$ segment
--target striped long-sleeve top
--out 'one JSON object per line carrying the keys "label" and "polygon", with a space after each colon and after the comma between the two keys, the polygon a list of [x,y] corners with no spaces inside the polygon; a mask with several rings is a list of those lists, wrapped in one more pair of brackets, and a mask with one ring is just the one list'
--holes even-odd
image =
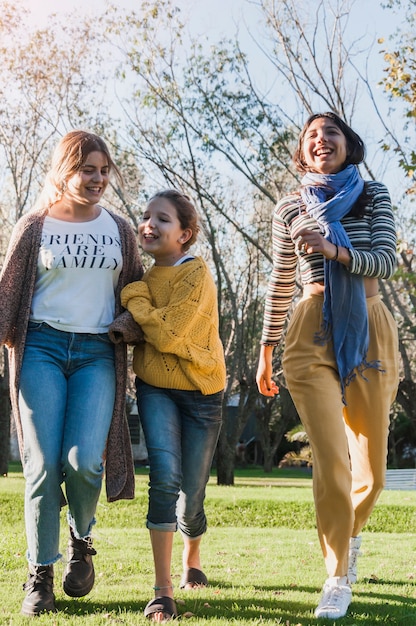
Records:
{"label": "striped long-sleeve top", "polygon": [[[276,206],[273,217],[272,233],[273,243],[273,268],[267,290],[261,344],[277,345],[280,340],[287,315],[295,290],[295,280],[298,267],[302,284],[324,281],[324,256],[319,253],[306,254],[303,250],[298,250],[295,244],[301,230],[306,228],[320,231],[318,223],[307,213],[298,193],[284,197]],[[369,200],[362,218],[345,216],[341,221],[347,233],[351,243],[350,253],[352,262],[346,271],[366,277],[383,278],[391,278],[396,264],[396,233],[391,201],[387,188],[382,183],[370,181],[365,183]]]}

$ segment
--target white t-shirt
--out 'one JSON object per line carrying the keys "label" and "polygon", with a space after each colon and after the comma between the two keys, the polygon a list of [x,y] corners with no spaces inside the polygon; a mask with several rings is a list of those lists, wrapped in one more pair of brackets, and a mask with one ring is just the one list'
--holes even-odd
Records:
{"label": "white t-shirt", "polygon": [[44,223],[38,259],[37,275],[30,317],[32,321],[45,322],[57,329],[69,332],[88,333],[105,333],[114,318],[115,310],[115,290],[122,267],[121,241],[117,224],[104,208],[96,219],[86,222],[68,222],[47,216]]}

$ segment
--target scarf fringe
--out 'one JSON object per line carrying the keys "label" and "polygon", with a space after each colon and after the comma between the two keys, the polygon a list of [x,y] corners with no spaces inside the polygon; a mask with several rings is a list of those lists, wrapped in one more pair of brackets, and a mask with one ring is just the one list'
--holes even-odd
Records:
{"label": "scarf fringe", "polygon": [[349,384],[355,380],[358,374],[368,383],[368,379],[363,373],[368,369],[375,369],[381,373],[385,373],[386,370],[382,368],[380,360],[367,361],[366,359],[362,359],[364,360],[357,366],[341,381],[342,399],[344,405],[347,405],[345,398],[345,387],[349,386]]}
{"label": "scarf fringe", "polygon": [[320,331],[316,331],[314,335],[314,343],[317,345],[323,346],[327,344],[332,338],[332,325],[324,321],[322,324]]}
{"label": "scarf fringe", "polygon": [[385,373],[385,369],[383,369],[379,360],[368,361],[365,359],[357,366],[345,377],[344,382],[345,386],[348,386],[356,377],[358,373],[364,380],[368,382],[368,378],[364,375],[364,371],[368,369],[375,369],[381,373]]}

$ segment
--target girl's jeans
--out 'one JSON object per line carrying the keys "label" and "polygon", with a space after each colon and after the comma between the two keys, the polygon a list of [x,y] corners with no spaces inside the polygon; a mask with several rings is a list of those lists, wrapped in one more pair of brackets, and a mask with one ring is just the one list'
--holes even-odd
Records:
{"label": "girl's jeans", "polygon": [[176,531],[178,527],[185,536],[196,539],[206,531],[207,524],[204,508],[205,490],[221,426],[223,391],[210,395],[204,395],[198,391],[186,391],[154,387],[136,379],[138,407],[149,457],[150,473],[149,505],[147,520],[147,528],[164,531]]}
{"label": "girl's jeans", "polygon": [[19,400],[24,440],[25,518],[28,547],[28,561],[36,565],[45,565],[53,563],[60,558],[59,543],[60,510],[62,499],[61,483],[65,483],[67,501],[69,506],[68,519],[76,537],[81,538],[88,536],[95,521],[95,512],[102,485],[103,457],[114,405],[115,389],[114,348],[107,335],[64,332],[53,328],[44,323],[30,322],[28,331],[20,379]]}

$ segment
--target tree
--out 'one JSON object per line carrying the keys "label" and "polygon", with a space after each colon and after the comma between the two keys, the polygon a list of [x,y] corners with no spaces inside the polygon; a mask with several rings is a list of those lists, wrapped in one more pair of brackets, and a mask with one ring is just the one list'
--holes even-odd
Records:
{"label": "tree", "polygon": [[[217,459],[218,483],[232,485],[235,447],[244,426],[259,399],[254,378],[256,368],[260,326],[258,322],[263,310],[265,265],[270,263],[270,228],[268,216],[276,196],[276,189],[287,175],[288,142],[291,137],[290,131],[282,129],[279,119],[257,95],[247,73],[247,59],[235,45],[216,47],[213,55],[205,58],[201,47],[195,44],[190,58],[178,69],[175,52],[181,41],[182,25],[176,21],[179,15],[166,3],[160,3],[143,15],[129,14],[123,21],[122,41],[130,43],[122,67],[123,75],[137,83],[133,107],[126,104],[130,126],[129,136],[133,150],[149,163],[148,167],[161,173],[166,184],[181,187],[192,194],[201,210],[205,240],[218,286],[221,333],[226,353],[228,380],[224,403],[225,408],[231,397],[238,396],[239,410],[235,422],[225,424],[220,437]],[[159,30],[172,33],[166,45],[160,45]],[[110,18],[110,32],[114,33],[114,19]],[[229,263],[228,250],[233,254],[233,263]]]}
{"label": "tree", "polygon": [[[133,150],[146,161],[153,176],[161,174],[165,182],[189,190],[201,206],[213,265],[219,287],[221,330],[226,351],[229,379],[226,395],[239,394],[239,422],[224,429],[219,446],[220,471],[219,482],[231,483],[235,445],[250,411],[254,410],[258,399],[254,381],[262,307],[259,302],[264,296],[264,269],[270,263],[270,211],[275,200],[297,183],[297,175],[290,162],[295,135],[305,114],[324,108],[336,111],[353,125],[360,102],[365,98],[379,120],[378,131],[383,139],[386,122],[381,116],[371,81],[358,64],[357,48],[367,63],[370,50],[365,48],[358,35],[349,44],[348,17],[353,2],[324,0],[302,13],[294,0],[260,0],[259,5],[269,36],[264,46],[265,58],[280,76],[280,84],[285,84],[286,101],[273,102],[257,89],[247,58],[237,42],[224,41],[206,50],[200,40],[184,50],[180,13],[168,2],[143,4],[141,14],[130,13],[123,20],[122,40],[118,44],[125,57],[122,74],[136,85],[135,95],[126,105]],[[233,256],[234,269],[224,258],[224,240],[238,242],[238,253]],[[366,161],[364,165],[370,178],[374,178],[373,163]],[[243,268],[250,268],[249,280],[244,280]],[[109,24],[111,37],[119,33]],[[260,225],[266,214],[268,225]],[[256,331],[247,334],[250,327]]]}
{"label": "tree", "polygon": [[[0,161],[1,165],[0,188],[0,255],[4,255],[12,228],[23,212],[29,209],[37,196],[48,167],[52,148],[65,130],[75,127],[100,128],[107,116],[104,106],[91,106],[92,99],[100,103],[99,92],[104,88],[104,80],[100,70],[99,31],[95,22],[81,21],[78,15],[72,15],[62,25],[56,17],[50,17],[48,28],[38,29],[29,26],[28,13],[20,4],[0,0],[0,52],[2,60],[0,67]],[[0,471],[6,474],[9,444],[10,407],[8,399],[8,382],[7,363],[5,359],[0,379]],[[91,46],[98,45],[92,60],[91,56]]]}
{"label": "tree", "polygon": [[[386,64],[385,75],[381,82],[392,101],[400,101],[404,109],[404,114],[408,121],[405,127],[408,132],[402,142],[395,141],[395,138],[389,135],[384,145],[385,150],[393,148],[399,157],[399,162],[408,177],[409,186],[406,194],[416,195],[416,151],[414,147],[416,136],[415,130],[416,108],[416,50],[414,36],[414,30],[416,23],[416,0],[391,0],[387,5],[405,13],[404,27],[400,28],[393,38],[395,45],[393,50],[382,50]],[[379,44],[385,44],[384,39],[380,38]]]}
{"label": "tree", "polygon": [[[126,12],[117,7],[108,8],[105,14],[87,22],[66,20],[64,29],[57,22],[46,32],[31,33],[9,3],[1,2],[2,27],[13,46],[4,46],[5,67],[0,69],[0,87],[15,74],[21,100],[3,119],[0,105],[0,123],[8,124],[0,159],[6,166],[0,184],[12,212],[1,209],[3,224],[12,224],[36,192],[43,171],[45,150],[58,134],[78,122],[109,137],[118,162],[127,174],[127,193],[115,187],[110,202],[136,225],[139,213],[154,188],[173,185],[191,194],[200,209],[204,236],[197,251],[209,260],[217,282],[221,330],[226,356],[228,377],[225,401],[238,398],[238,416],[223,427],[219,448],[218,482],[232,484],[235,446],[250,415],[257,412],[267,463],[272,457],[286,411],[277,411],[259,398],[254,379],[262,321],[264,296],[271,259],[271,215],[276,199],[298,185],[298,175],[291,162],[295,139],[305,117],[311,112],[324,109],[337,112],[356,128],[360,110],[365,108],[378,146],[378,159],[368,159],[364,165],[369,179],[384,173],[392,151],[399,161],[402,155],[398,147],[405,149],[409,118],[403,118],[403,129],[394,129],[389,116],[383,116],[376,80],[365,72],[374,59],[374,47],[349,26],[349,14],[355,0],[324,0],[300,8],[296,0],[258,0],[261,33],[255,37],[264,52],[264,64],[278,80],[264,93],[259,89],[249,55],[243,51],[237,37],[214,43],[190,37],[173,2],[167,0],[142,2],[135,11]],[[407,245],[415,231],[404,196],[397,201],[398,224],[404,224],[401,246],[400,269],[393,282],[385,284],[387,298],[397,319],[405,321],[400,329],[403,367],[406,381],[414,375],[414,315],[411,246]],[[120,119],[113,119],[108,110],[109,100],[102,94],[118,59],[120,64],[114,78],[119,96],[115,103]],[[85,76],[85,60],[94,42],[94,72]],[[275,371],[280,371],[280,350],[275,351]],[[28,159],[26,170],[18,170],[24,156]],[[415,0],[395,0],[411,8]],[[403,388],[401,409],[408,412]],[[115,63],[99,64],[104,55]],[[279,377],[279,385],[284,389],[284,378]]]}
{"label": "tree", "polygon": [[[382,83],[392,103],[399,103],[404,112],[406,122],[404,139],[399,142],[393,134],[388,134],[383,146],[386,151],[393,150],[397,156],[400,164],[406,175],[406,184],[404,195],[408,200],[408,213],[402,216],[400,225],[401,235],[399,253],[400,264],[395,282],[385,286],[392,311],[399,311],[399,346],[403,370],[398,391],[398,401],[407,419],[413,426],[414,431],[416,423],[416,382],[415,377],[416,355],[416,291],[415,268],[415,218],[412,210],[416,196],[416,152],[414,148],[416,137],[415,129],[416,109],[416,49],[414,43],[414,28],[416,24],[416,1],[391,0],[388,5],[401,11],[404,17],[403,25],[392,38],[393,50],[382,49],[383,57],[386,63]],[[403,421],[398,414],[395,421],[400,427]],[[408,441],[408,445],[416,445],[416,439],[414,432],[412,441]],[[385,40],[381,39],[379,43],[385,46]],[[393,432],[392,439],[397,440]]]}

